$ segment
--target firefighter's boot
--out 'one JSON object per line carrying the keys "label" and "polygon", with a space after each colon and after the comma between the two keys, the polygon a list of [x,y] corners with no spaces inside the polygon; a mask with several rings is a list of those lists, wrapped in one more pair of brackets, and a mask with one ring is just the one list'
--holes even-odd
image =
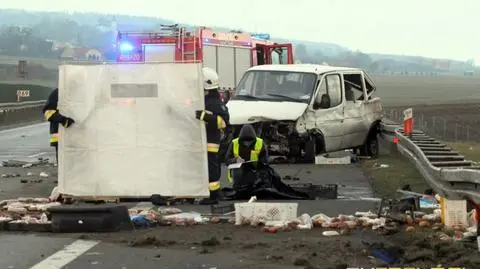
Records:
{"label": "firefighter's boot", "polygon": [[210,197],[208,198],[203,199],[198,203],[201,205],[209,205],[218,204],[219,201],[221,197],[220,198],[220,194],[221,190],[218,190],[214,191],[210,191]]}

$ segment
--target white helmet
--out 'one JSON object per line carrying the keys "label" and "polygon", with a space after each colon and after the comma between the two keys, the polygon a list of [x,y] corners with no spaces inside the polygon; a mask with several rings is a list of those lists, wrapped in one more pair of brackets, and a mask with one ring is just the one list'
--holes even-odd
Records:
{"label": "white helmet", "polygon": [[204,83],[204,90],[211,90],[219,88],[219,80],[218,75],[215,70],[212,69],[207,67],[203,67],[205,68],[202,68]]}

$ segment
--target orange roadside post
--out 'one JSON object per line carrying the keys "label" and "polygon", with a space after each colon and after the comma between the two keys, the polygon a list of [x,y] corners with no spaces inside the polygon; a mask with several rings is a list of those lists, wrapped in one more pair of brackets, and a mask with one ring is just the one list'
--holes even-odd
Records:
{"label": "orange roadside post", "polygon": [[413,109],[411,108],[409,108],[403,111],[404,125],[404,135],[407,136],[411,136],[411,135],[413,132]]}

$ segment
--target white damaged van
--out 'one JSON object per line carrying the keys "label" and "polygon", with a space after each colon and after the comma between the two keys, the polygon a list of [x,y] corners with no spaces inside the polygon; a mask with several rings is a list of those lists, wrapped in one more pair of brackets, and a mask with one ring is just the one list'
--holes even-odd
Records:
{"label": "white damaged van", "polygon": [[298,64],[296,65],[263,65],[252,67],[244,74],[237,87],[235,94],[227,104],[230,114],[233,136],[236,137],[243,124],[251,124],[255,127],[258,136],[262,137],[268,145],[268,151],[271,156],[284,156],[296,162],[313,162],[316,155],[346,149],[358,149],[362,155],[378,157],[378,136],[382,114],[382,105],[379,98],[372,95],[377,91],[373,81],[362,69],[308,64]]}

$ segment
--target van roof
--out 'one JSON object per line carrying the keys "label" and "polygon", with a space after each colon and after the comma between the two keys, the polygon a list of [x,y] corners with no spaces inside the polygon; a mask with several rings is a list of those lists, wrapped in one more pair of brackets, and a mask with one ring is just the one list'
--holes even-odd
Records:
{"label": "van roof", "polygon": [[358,68],[340,67],[323,65],[315,64],[273,64],[271,65],[261,65],[255,66],[250,68],[249,71],[278,71],[297,72],[314,73],[318,74],[322,74],[327,72],[338,71],[364,71]]}

